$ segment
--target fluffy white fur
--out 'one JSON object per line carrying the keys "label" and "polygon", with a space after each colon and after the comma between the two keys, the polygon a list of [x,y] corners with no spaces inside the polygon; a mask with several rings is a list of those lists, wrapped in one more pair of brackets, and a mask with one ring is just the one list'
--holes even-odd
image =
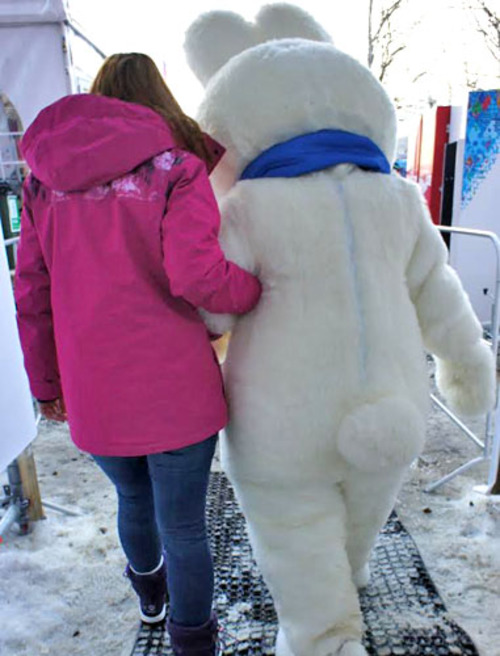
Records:
{"label": "fluffy white fur", "polygon": [[257,15],[255,21],[255,26],[258,37],[260,43],[271,40],[296,37],[316,41],[320,41],[331,42],[331,36],[305,11],[297,7],[284,3],[275,3],[277,4],[263,6]]}
{"label": "fluffy white fur", "polygon": [[403,398],[389,397],[373,403],[361,405],[345,417],[339,428],[337,441],[339,452],[350,465],[363,471],[373,472],[409,465],[422,450],[425,427],[422,415],[414,404]]}
{"label": "fluffy white fur", "polygon": [[[310,32],[295,29],[303,20],[303,12],[281,7],[261,11],[261,24],[285,11],[292,33],[268,31],[275,36],[295,36],[254,45],[221,64],[225,36],[217,29],[213,38],[216,62],[199,115],[202,126],[229,149],[213,177],[222,198],[222,240],[227,256],[260,275],[265,290],[256,310],[236,322],[232,317],[206,317],[212,329],[234,328],[224,372],[232,419],[222,446],[224,462],[248,521],[254,552],[274,598],[280,621],[277,656],[360,656],[366,654],[360,642],[362,629],[356,586],[366,584],[368,557],[377,534],[390,512],[406,467],[422,448],[428,399],[428,379],[423,347],[430,347],[438,357],[438,381],[443,392],[461,408],[482,412],[492,406],[494,361],[481,340],[481,330],[456,275],[447,267],[445,247],[425,208],[418,188],[396,175],[374,174],[347,165],[293,179],[266,179],[238,182],[241,171],[263,149],[297,135],[325,128],[338,128],[369,136],[392,160],[396,138],[395,110],[381,85],[361,64],[328,43],[309,41]],[[197,46],[190,49],[191,62],[211,58]],[[203,43],[210,44],[210,17],[204,16]]]}
{"label": "fluffy white fur", "polygon": [[206,84],[213,74],[233,56],[258,43],[257,36],[254,31],[253,25],[247,22],[240,15],[227,11],[215,11],[200,16],[190,27],[186,33],[185,42],[185,48],[189,65],[202,84]]}
{"label": "fluffy white fur", "polygon": [[[198,119],[208,132],[218,134],[229,153],[216,170],[215,183],[220,194],[233,186],[246,165],[264,150],[281,141],[309,132],[349,124],[351,130],[370,138],[383,150],[389,160],[393,161],[396,139],[396,124],[395,111],[384,90],[374,77],[366,75],[366,69],[357,61],[328,44],[301,39],[284,39],[265,43],[245,51],[234,57],[209,81],[205,98],[200,107]],[[236,93],[231,82],[236,76],[246,81]],[[265,90],[274,89],[274,93],[262,101]],[[306,80],[315,89],[313,94],[305,87]],[[210,101],[217,96],[217,107]],[[342,86],[343,94],[337,93]]]}
{"label": "fluffy white fur", "polygon": [[206,85],[212,76],[232,57],[255,45],[275,39],[297,37],[317,41],[331,42],[331,37],[308,13],[297,7],[283,3],[263,6],[255,18],[255,23],[246,22],[239,14],[228,11],[214,11],[203,14],[190,26],[186,33],[184,45],[189,65],[202,84]]}
{"label": "fluffy white fur", "polygon": [[463,358],[455,361],[436,359],[436,381],[439,389],[446,397],[451,408],[462,415],[479,415],[486,408],[491,408],[495,401],[495,372],[491,366],[491,350],[485,342],[478,342],[473,348],[466,351]]}

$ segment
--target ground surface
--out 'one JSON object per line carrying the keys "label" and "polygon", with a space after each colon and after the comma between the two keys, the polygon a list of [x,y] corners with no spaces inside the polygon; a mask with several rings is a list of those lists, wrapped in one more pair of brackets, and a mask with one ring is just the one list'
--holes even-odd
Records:
{"label": "ground surface", "polygon": [[[43,422],[34,447],[43,499],[83,513],[75,518],[46,509],[47,519],[37,524],[32,534],[22,537],[12,533],[0,548],[0,586],[1,612],[0,653],[4,656],[34,656],[67,654],[73,656],[125,656],[129,654],[136,629],[136,606],[125,579],[120,576],[124,563],[115,532],[116,509],[113,489],[88,456],[79,452],[71,443],[66,427]],[[452,616],[474,639],[482,656],[500,656],[500,504],[474,492],[474,485],[486,481],[485,468],[477,467],[431,495],[422,491],[426,484],[478,454],[475,446],[467,441],[439,411],[430,416],[427,449],[409,471],[397,505],[399,517],[416,541],[432,577]]]}

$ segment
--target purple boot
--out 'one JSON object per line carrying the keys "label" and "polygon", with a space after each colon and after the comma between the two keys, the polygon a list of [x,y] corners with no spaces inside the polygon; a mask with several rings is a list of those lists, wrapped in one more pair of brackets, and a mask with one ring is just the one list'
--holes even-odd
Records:
{"label": "purple boot", "polygon": [[176,656],[216,656],[220,653],[218,649],[218,622],[214,613],[209,621],[200,626],[194,627],[187,627],[175,624],[170,620],[166,621],[173,651]]}
{"label": "purple boot", "polygon": [[167,593],[166,570],[165,560],[162,556],[162,561],[158,568],[152,572],[147,574],[139,574],[133,571],[128,563],[124,575],[129,579],[134,590],[138,595],[140,602],[140,617],[143,622],[151,624],[163,621],[166,618],[168,593]]}

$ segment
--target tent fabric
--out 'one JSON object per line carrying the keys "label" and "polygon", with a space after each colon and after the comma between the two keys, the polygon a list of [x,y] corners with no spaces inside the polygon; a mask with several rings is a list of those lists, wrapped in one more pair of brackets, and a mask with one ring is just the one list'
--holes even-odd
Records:
{"label": "tent fabric", "polygon": [[17,110],[26,129],[41,109],[71,91],[70,79],[66,70],[62,49],[62,26],[56,23],[47,25],[13,26],[4,27],[0,23],[0,40],[4,54],[0,59],[0,90],[5,93]]}
{"label": "tent fabric", "polygon": [[[0,90],[14,106],[22,121],[23,128],[27,128],[42,108],[72,91],[72,80],[67,70],[63,42],[70,28],[64,23],[69,19],[68,0],[0,0],[0,39],[2,54],[0,61]],[[32,399],[24,367],[15,318],[15,307],[5,249],[0,247],[0,472],[36,437],[36,426]],[[0,244],[3,235],[0,229]]]}
{"label": "tent fabric", "polygon": [[69,9],[67,0],[3,0],[0,3],[0,24],[25,23],[50,22],[62,22],[69,18]]}
{"label": "tent fabric", "polygon": [[23,359],[17,329],[15,317],[15,307],[5,249],[0,248],[0,401],[0,472],[6,469],[10,462],[21,453],[36,436],[36,428],[33,405],[27,377],[23,365]]}

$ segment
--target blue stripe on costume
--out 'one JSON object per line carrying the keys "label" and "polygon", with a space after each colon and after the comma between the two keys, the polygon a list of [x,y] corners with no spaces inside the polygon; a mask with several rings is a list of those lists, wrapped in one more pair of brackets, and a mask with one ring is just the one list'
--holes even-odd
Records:
{"label": "blue stripe on costume", "polygon": [[272,177],[295,177],[332,167],[339,164],[353,164],[361,168],[388,174],[391,170],[390,164],[381,149],[367,137],[341,130],[331,130],[327,129],[299,136],[275,145],[263,152],[246,167],[241,176],[241,180]]}

